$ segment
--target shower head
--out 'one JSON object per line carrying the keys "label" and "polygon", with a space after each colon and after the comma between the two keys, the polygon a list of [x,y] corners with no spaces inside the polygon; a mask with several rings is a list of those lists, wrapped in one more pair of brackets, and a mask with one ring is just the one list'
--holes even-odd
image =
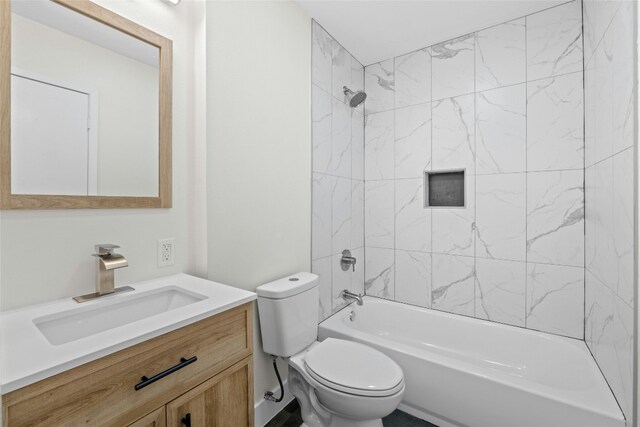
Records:
{"label": "shower head", "polygon": [[350,96],[349,102],[349,106],[352,108],[356,108],[357,107],[364,102],[367,96],[367,95],[364,91],[360,91],[354,92],[347,87],[343,85],[343,91],[345,95]]}

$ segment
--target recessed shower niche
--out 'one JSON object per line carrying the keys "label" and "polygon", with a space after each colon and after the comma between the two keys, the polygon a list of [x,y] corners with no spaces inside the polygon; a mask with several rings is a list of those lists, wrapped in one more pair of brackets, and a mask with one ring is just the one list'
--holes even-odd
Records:
{"label": "recessed shower niche", "polygon": [[465,207],[465,170],[447,170],[445,171],[424,171],[424,208],[435,207]]}

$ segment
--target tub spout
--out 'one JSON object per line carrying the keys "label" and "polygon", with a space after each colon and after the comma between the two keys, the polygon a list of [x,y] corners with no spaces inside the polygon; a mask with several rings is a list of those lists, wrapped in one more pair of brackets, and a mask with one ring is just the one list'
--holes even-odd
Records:
{"label": "tub spout", "polygon": [[356,301],[358,305],[362,306],[363,304],[363,298],[361,294],[356,294],[351,292],[347,290],[343,290],[341,294],[342,298],[348,301],[350,299],[354,300]]}

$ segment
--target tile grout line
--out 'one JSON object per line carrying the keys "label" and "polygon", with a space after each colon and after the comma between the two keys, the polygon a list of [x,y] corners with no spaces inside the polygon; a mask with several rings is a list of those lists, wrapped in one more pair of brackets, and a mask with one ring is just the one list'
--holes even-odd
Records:
{"label": "tile grout line", "polygon": [[[430,102],[437,102],[459,97],[468,96],[477,93],[482,93],[494,91],[501,89],[510,88],[521,85],[525,85],[529,83],[533,83],[545,80],[555,79],[572,75],[582,73],[582,70],[577,70],[556,74],[548,75],[544,77],[507,84],[478,91],[474,91],[463,93],[457,95],[434,99]],[[395,106],[392,108],[374,111],[369,113],[369,115],[384,113],[389,112],[395,109],[401,109],[423,104],[426,103],[417,103],[415,104],[407,105],[396,108]],[[326,93],[328,92],[321,88],[318,88]]]}
{"label": "tile grout line", "polygon": [[528,109],[529,84],[528,79],[528,34],[529,18],[525,16],[525,35],[524,39],[525,49],[525,123],[525,193],[525,264],[525,275],[524,304],[523,323],[525,328],[527,328],[527,317],[529,282],[529,270],[528,249],[527,245],[528,241],[528,226],[529,222],[528,209],[528,198],[529,192],[528,183],[529,179],[528,150],[528,128],[529,124]]}
{"label": "tile grout line", "polygon": [[[366,208],[367,204],[367,176],[366,172],[367,168],[366,143],[366,133],[368,117],[366,105],[366,98],[363,107],[363,136],[362,144],[363,166],[362,174],[363,180],[363,259],[363,284],[362,282],[363,295],[367,295],[366,283],[367,279],[367,253],[369,252],[367,249],[367,237],[366,233],[367,227],[367,212]],[[367,94],[366,77],[366,67],[363,65],[363,89]]]}
{"label": "tile grout line", "polygon": [[396,259],[396,161],[397,163],[396,154],[396,93],[397,89],[396,82],[396,56],[393,59],[393,102],[393,150],[393,185],[392,189],[393,193],[393,227],[392,231],[393,241],[393,293],[391,298],[395,301],[396,288],[397,284],[396,279],[397,268]]}
{"label": "tile grout line", "polygon": [[[349,182],[350,188],[349,208],[350,216],[349,239],[349,250],[353,250],[352,246],[353,244],[354,215],[353,202],[354,190],[353,167],[353,127],[354,115],[356,112],[354,108],[349,111],[349,139],[350,161],[350,178]],[[353,293],[353,282],[354,278],[351,271],[349,271],[349,291]],[[351,79],[353,78],[353,62],[351,59],[354,57],[350,54],[349,74]],[[353,81],[351,81],[351,86],[353,86]]]}
{"label": "tile grout line", "polygon": [[[362,147],[361,156],[362,196],[361,216],[362,220],[362,238],[360,243],[362,243],[362,283],[358,285],[361,286],[363,296],[365,293],[364,285],[366,277],[366,259],[365,236],[365,163],[365,130],[366,116],[364,115],[366,99],[362,107],[362,130],[361,147]],[[366,94],[365,81],[365,71],[364,66],[360,63],[362,67],[362,88]]]}
{"label": "tile grout line", "polygon": [[[474,255],[469,255],[457,254],[448,252],[426,251],[399,248],[398,250],[406,252],[413,252],[417,253],[450,256],[462,258],[474,258]],[[584,268],[580,265],[574,265],[545,262],[537,262],[529,261],[529,264],[534,264],[548,266],[571,268],[579,269]],[[477,258],[483,260],[498,261],[518,263],[525,263],[528,261],[512,259],[478,256]],[[371,248],[385,250],[393,250],[393,248],[378,246],[368,246]],[[327,255],[316,259],[320,259],[328,257]]]}
{"label": "tile grout line", "polygon": [[[331,316],[334,312],[333,303],[334,288],[333,290],[334,282],[334,269],[332,263],[334,254],[333,241],[334,219],[333,215],[334,209],[334,194],[337,184],[337,177],[334,186],[332,187],[331,196],[331,218],[330,222],[331,244],[331,258],[329,262],[331,279],[329,293],[330,296],[329,301],[329,307],[328,309]],[[330,157],[329,168],[331,169],[334,161],[333,156],[333,142],[334,134],[333,130],[334,126],[334,114],[333,107],[334,105],[332,91],[333,93],[333,44],[336,40],[330,35],[331,39],[331,69],[330,84],[331,94],[330,92],[331,100],[331,113],[332,121],[331,119]]]}
{"label": "tile grout line", "polygon": [[634,145],[631,145],[620,150],[590,165],[585,167],[585,170],[589,169],[615,157],[621,154],[630,149],[634,149]]}
{"label": "tile grout line", "polygon": [[[432,49],[428,47],[429,63],[429,97],[430,125],[429,130],[430,134],[429,161],[430,169],[433,169],[434,164],[433,153],[433,84],[433,60]],[[433,304],[434,262],[433,255],[429,253],[430,265],[430,279],[428,297],[428,307],[432,308]],[[433,211],[429,210],[430,219],[429,228],[429,247],[432,252],[433,250]],[[422,174],[423,186],[423,206],[425,206],[427,202],[424,198],[426,197],[426,186],[428,185],[426,177],[423,170]]]}
{"label": "tile grout line", "polygon": [[587,269],[587,194],[586,171],[586,154],[587,150],[586,143],[586,77],[585,50],[585,35],[584,16],[585,12],[583,0],[582,0],[580,5],[581,13],[581,24],[582,58],[582,119],[583,165],[583,207],[584,211],[583,232],[583,315],[582,323],[583,329],[582,338],[586,345],[586,333],[587,311],[586,303],[587,289],[586,285],[587,281],[586,273]]}
{"label": "tile grout line", "polygon": [[[477,290],[478,283],[477,276],[477,226],[477,174],[476,176],[477,169],[477,138],[476,140],[477,130],[476,126],[477,122],[477,85],[476,87],[477,73],[476,63],[477,57],[477,40],[478,32],[475,32],[473,37],[474,47],[473,73],[474,77],[473,85],[474,83],[473,120],[473,136],[474,140],[473,145],[473,156],[474,174],[473,178],[474,182],[474,211],[472,233],[474,257],[473,270],[473,300],[472,305],[473,313],[473,317],[477,318],[476,308]],[[489,317],[489,313],[487,313],[487,317]]]}
{"label": "tile grout line", "polygon": [[[310,228],[311,232],[310,241],[310,269],[313,274],[313,266],[314,262],[313,258],[314,238],[314,206],[315,208],[314,199],[314,122],[314,96],[313,98],[314,76],[313,56],[314,48],[314,21],[312,18],[311,23],[311,29],[310,52],[311,62],[310,79],[312,84],[310,89],[311,107],[311,126],[312,124],[311,133],[311,177],[310,190],[311,196],[310,205],[311,209]],[[324,317],[324,315],[321,311],[320,296],[318,302],[318,310],[320,314],[319,317]]]}
{"label": "tile grout line", "polygon": [[[542,170],[536,170],[528,172],[523,171],[515,172],[506,172],[502,173],[498,172],[494,173],[485,173],[475,174],[471,173],[467,175],[470,176],[486,177],[497,176],[516,175],[533,174],[555,173],[562,172],[581,172],[582,168],[575,168],[571,169],[564,169]],[[418,175],[413,177],[399,178],[395,179],[397,181],[405,181],[421,179]],[[386,178],[387,179],[372,179],[368,182],[376,182],[393,181],[394,179]],[[443,207],[435,206],[430,208],[437,211],[439,208],[446,209],[456,209],[456,207]],[[634,147],[628,147],[621,152],[604,160],[609,160],[614,157],[623,152],[633,148]],[[317,172],[314,173],[320,173],[324,175],[331,176],[338,178],[346,178],[341,176]]]}
{"label": "tile grout line", "polygon": [[[632,132],[634,140],[632,155],[633,182],[636,183],[632,196],[633,214],[632,226],[634,237],[632,247],[634,258],[632,270],[632,283],[636,284],[632,297],[634,330],[632,336],[632,372],[635,374],[631,384],[633,401],[631,406],[632,422],[635,427],[640,425],[638,412],[640,411],[640,382],[638,372],[640,368],[640,346],[639,342],[640,338],[640,334],[638,326],[640,323],[640,314],[638,308],[640,301],[640,290],[637,285],[638,281],[638,228],[639,224],[638,217],[638,213],[639,205],[637,184],[639,176],[638,150],[637,146],[638,134],[638,119],[634,120]],[[632,87],[633,109],[636,116],[638,115],[639,104],[638,99],[638,83],[637,78]],[[634,51],[632,55],[633,61],[633,75],[637,77],[639,72],[638,65],[638,51],[636,42]],[[632,18],[636,23],[639,18],[638,3],[634,2],[632,6]],[[638,25],[634,25],[632,31],[633,39],[637,41],[639,34]],[[621,12],[622,5],[620,5],[614,16]]]}

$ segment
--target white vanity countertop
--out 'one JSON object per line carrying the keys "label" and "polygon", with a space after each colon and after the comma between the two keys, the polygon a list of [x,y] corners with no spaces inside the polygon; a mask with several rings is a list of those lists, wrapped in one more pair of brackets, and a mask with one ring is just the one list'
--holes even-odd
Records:
{"label": "white vanity countertop", "polygon": [[[135,291],[116,294],[80,304],[69,298],[7,311],[0,314],[0,377],[2,394],[9,392],[139,343],[251,301],[256,299],[255,293],[184,274],[177,275],[131,284]],[[198,294],[205,295],[206,299],[137,321],[63,344],[51,345],[33,321],[38,318],[100,303],[107,300],[125,299],[143,292],[175,285]]]}

